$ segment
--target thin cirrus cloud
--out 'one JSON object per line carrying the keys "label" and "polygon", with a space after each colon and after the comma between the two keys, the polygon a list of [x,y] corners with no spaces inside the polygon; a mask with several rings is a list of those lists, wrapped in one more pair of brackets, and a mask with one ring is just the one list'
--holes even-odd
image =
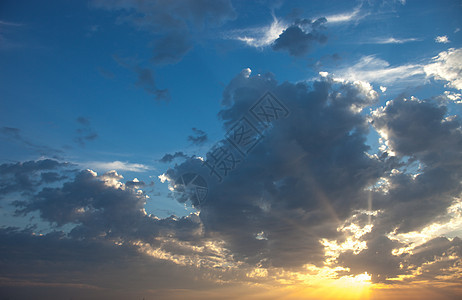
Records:
{"label": "thin cirrus cloud", "polygon": [[457,49],[451,48],[446,51],[441,52],[436,56],[430,59],[425,63],[416,64],[390,65],[388,62],[373,55],[363,56],[359,61],[352,65],[334,71],[334,77],[378,83],[399,86],[414,84],[420,85],[425,83],[430,78],[436,80],[446,81],[446,85],[449,87],[462,90],[462,82],[459,75],[462,70],[462,49]]}
{"label": "thin cirrus cloud", "polygon": [[243,42],[250,46],[257,48],[265,47],[271,45],[280,35],[288,26],[288,24],[282,20],[273,15],[273,20],[271,24],[267,26],[258,27],[236,30],[234,30],[226,35],[229,39],[235,39]]}
{"label": "thin cirrus cloud", "polygon": [[340,25],[342,23],[358,21],[363,18],[367,16],[369,14],[361,12],[361,6],[359,6],[349,12],[330,15],[326,16],[327,22],[334,24],[338,24]]}
{"label": "thin cirrus cloud", "polygon": [[387,38],[377,38],[375,39],[370,41],[369,43],[374,44],[402,44],[410,42],[413,42],[422,41],[422,39],[416,38],[399,38],[389,37]]}
{"label": "thin cirrus cloud", "polygon": [[79,165],[91,168],[93,169],[106,171],[113,170],[127,171],[136,172],[145,172],[151,169],[151,167],[138,163],[133,163],[118,161],[107,162],[101,161],[93,161],[89,162],[85,162],[79,163]]}

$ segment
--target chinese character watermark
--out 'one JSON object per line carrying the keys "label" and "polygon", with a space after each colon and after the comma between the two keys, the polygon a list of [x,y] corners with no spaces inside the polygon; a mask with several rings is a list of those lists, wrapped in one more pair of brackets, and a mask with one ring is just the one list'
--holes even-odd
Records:
{"label": "chinese character watermark", "polygon": [[[246,114],[230,127],[226,133],[224,139],[215,144],[207,154],[201,166],[208,168],[208,175],[214,178],[220,182],[243,161],[246,156],[253,150],[264,137],[263,133],[258,128],[268,128],[273,121],[285,118],[289,115],[289,111],[287,107],[270,92],[268,91],[254,104],[250,108]],[[175,185],[175,191],[186,195],[180,200],[194,200],[193,203],[204,204],[207,196],[207,184],[205,179],[200,175],[193,173],[187,173],[178,178]],[[197,181],[199,177],[201,181]]]}

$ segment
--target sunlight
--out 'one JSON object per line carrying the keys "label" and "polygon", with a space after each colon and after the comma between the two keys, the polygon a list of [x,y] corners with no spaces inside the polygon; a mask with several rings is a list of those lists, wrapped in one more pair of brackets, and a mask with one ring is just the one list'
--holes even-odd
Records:
{"label": "sunlight", "polygon": [[362,299],[369,299],[370,297],[372,288],[371,277],[366,271],[365,273],[354,276],[344,276],[337,279],[332,279],[324,280],[320,283],[319,287],[307,286],[291,294],[287,299],[343,299],[347,300]]}

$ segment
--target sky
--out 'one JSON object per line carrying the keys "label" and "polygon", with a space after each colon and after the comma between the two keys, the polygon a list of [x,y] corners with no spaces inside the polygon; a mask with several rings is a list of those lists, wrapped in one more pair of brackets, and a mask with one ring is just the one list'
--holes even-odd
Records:
{"label": "sky", "polygon": [[407,0],[331,1],[131,0],[51,1],[2,0],[0,10],[0,299],[460,299],[462,292],[462,0],[425,1]]}

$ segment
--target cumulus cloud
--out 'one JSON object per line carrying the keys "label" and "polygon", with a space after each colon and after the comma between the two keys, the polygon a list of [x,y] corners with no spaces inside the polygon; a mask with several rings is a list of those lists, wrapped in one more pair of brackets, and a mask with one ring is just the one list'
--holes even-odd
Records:
{"label": "cumulus cloud", "polygon": [[462,73],[462,48],[456,49],[451,47],[449,50],[441,52],[437,56],[432,59],[432,63],[424,66],[424,70],[427,75],[432,77],[438,80],[444,80],[448,82],[447,86],[460,90],[462,90],[462,78],[460,74]]}
{"label": "cumulus cloud", "polygon": [[440,43],[441,43],[445,44],[450,42],[447,36],[446,35],[444,36],[438,36],[435,38],[435,42]]}
{"label": "cumulus cloud", "polygon": [[[40,274],[37,264],[53,264],[44,250],[59,245],[52,253],[62,258],[51,267],[54,275],[70,269],[83,274],[95,268],[75,257],[66,264],[69,253],[65,250],[75,246],[87,249],[85,259],[105,262],[98,251],[108,251],[108,258],[124,257],[151,266],[164,266],[184,272],[183,279],[192,274],[204,284],[220,282],[239,282],[244,279],[259,283],[283,278],[293,283],[303,273],[322,275],[327,268],[332,279],[347,276],[371,276],[371,281],[392,283],[401,276],[409,280],[426,277],[419,270],[431,268],[433,276],[450,276],[448,269],[460,267],[460,240],[432,235],[422,243],[411,245],[402,236],[423,231],[433,224],[453,221],[457,214],[448,215],[448,211],[457,208],[457,198],[461,196],[462,160],[462,129],[460,118],[448,118],[446,106],[427,100],[399,97],[368,113],[367,108],[378,104],[378,94],[368,82],[340,80],[325,76],[311,83],[279,83],[271,73],[252,76],[250,69],[245,69],[233,78],[223,92],[223,109],[218,113],[226,133],[244,118],[261,132],[262,137],[250,152],[235,154],[239,161],[220,182],[203,162],[212,159],[210,151],[205,158],[190,157],[167,171],[160,177],[174,192],[178,186],[175,180],[187,172],[199,175],[207,182],[207,201],[200,203],[192,199],[197,212],[181,218],[173,216],[161,219],[144,211],[149,196],[140,189],[145,185],[137,179],[126,181],[116,170],[99,174],[88,169],[75,172],[62,182],[34,189],[20,201],[14,203],[19,214],[35,214],[62,230],[35,237],[31,232],[1,229],[2,239],[13,246],[37,243],[44,251],[34,255],[26,251],[29,274]],[[268,90],[288,111],[284,118],[274,117],[271,124],[261,123],[249,111]],[[376,130],[387,148],[371,149],[367,142],[369,130]],[[14,273],[13,262],[0,270],[7,277]],[[2,249],[2,256],[14,260],[15,253]],[[179,152],[166,157],[166,161],[185,155]],[[108,283],[102,279],[93,284],[107,288]],[[116,272],[122,278],[130,277],[132,271],[123,276]],[[147,286],[146,279],[136,286]],[[152,277],[160,276],[159,272],[153,272]]]}
{"label": "cumulus cloud", "polygon": [[325,28],[323,24],[327,22],[325,18],[320,18],[314,21],[306,19],[299,20],[284,30],[274,42],[271,47],[276,51],[283,50],[287,50],[291,56],[302,56],[309,52],[315,43],[325,43],[327,40],[327,36],[320,32]]}
{"label": "cumulus cloud", "polygon": [[[271,74],[250,77],[250,72],[243,72],[235,77],[224,91],[224,103],[228,106],[219,113],[227,130],[243,116],[265,90],[269,90],[288,106],[291,112],[289,118],[275,121],[257,146],[219,183],[198,160],[191,159],[165,173],[173,187],[176,176],[186,172],[194,172],[208,179],[207,202],[201,206],[200,218],[209,232],[223,239],[227,248],[239,259],[249,263],[262,265],[269,269],[278,267],[293,268],[307,264],[349,267],[351,274],[371,273],[373,282],[391,282],[396,276],[413,274],[410,269],[402,269],[403,257],[393,254],[394,250],[404,247],[406,242],[389,238],[392,232],[406,233],[421,229],[444,215],[461,192],[460,123],[458,119],[447,119],[444,106],[438,106],[429,101],[399,98],[374,112],[371,118],[360,114],[361,108],[373,105],[378,96],[371,86],[363,82],[333,81],[327,77],[310,88],[305,84],[278,83]],[[390,145],[376,155],[368,155],[369,147],[366,142],[369,121]],[[341,249],[336,263],[327,260],[326,249]],[[418,162],[423,164],[416,175],[414,165]],[[410,252],[405,259],[415,259]],[[460,262],[460,257],[455,257],[454,264]]]}
{"label": "cumulus cloud", "polygon": [[23,194],[29,194],[33,192],[43,184],[58,182],[67,178],[66,173],[63,173],[62,170],[73,166],[72,164],[60,162],[52,159],[45,159],[41,160],[12,163],[7,163],[0,165],[0,198],[3,198],[5,195],[16,192],[20,192]]}

